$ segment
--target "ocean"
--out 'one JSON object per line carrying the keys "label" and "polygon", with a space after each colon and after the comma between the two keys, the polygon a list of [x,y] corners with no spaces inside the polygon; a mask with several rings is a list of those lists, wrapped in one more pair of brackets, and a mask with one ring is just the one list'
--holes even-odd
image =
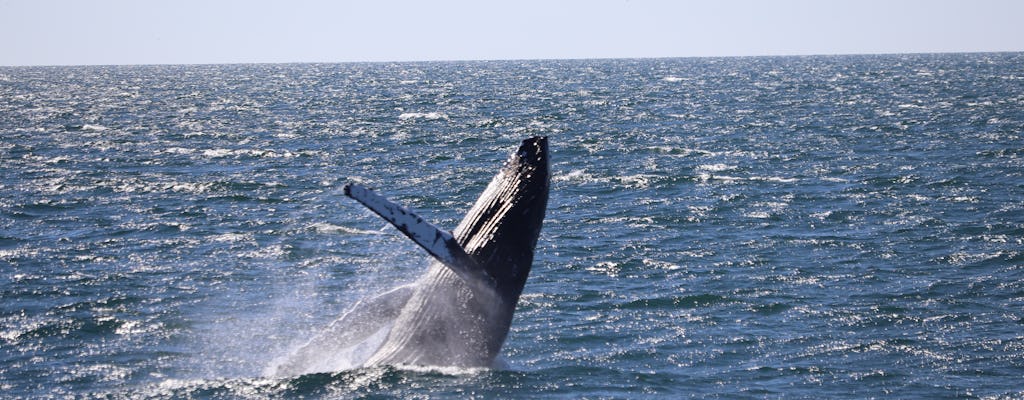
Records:
{"label": "ocean", "polygon": [[[1024,53],[951,54],[719,58],[241,65],[0,67],[0,398],[897,398],[1023,398],[1024,382]],[[551,149],[551,194],[535,260],[498,366],[488,369],[357,368],[287,377],[269,376],[267,368],[324,329],[360,299],[416,280],[431,262],[428,254],[342,192],[345,182],[360,181],[451,230],[521,139],[548,135]]]}

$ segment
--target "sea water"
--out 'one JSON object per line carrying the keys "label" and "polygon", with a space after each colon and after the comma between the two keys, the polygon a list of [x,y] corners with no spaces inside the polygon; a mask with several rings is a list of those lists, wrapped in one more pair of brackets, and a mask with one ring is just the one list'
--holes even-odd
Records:
{"label": "sea water", "polygon": [[[323,397],[596,398],[1020,398],[1024,388],[1024,53],[973,54],[339,64],[34,67],[0,68],[0,391],[3,397],[196,398]],[[451,230],[521,139],[536,134],[551,138],[551,198],[532,270],[497,369],[354,368],[292,377],[272,377],[267,368],[324,329],[360,299],[415,280],[431,261],[421,249],[340,191],[345,182],[360,181]]]}

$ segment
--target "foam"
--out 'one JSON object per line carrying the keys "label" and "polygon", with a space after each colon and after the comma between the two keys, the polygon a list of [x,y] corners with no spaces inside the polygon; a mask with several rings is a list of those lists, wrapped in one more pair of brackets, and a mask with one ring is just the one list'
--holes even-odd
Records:
{"label": "foam", "polygon": [[441,119],[448,120],[449,118],[447,114],[436,112],[423,113],[413,112],[399,114],[398,118],[402,121],[417,119],[428,120],[439,120]]}

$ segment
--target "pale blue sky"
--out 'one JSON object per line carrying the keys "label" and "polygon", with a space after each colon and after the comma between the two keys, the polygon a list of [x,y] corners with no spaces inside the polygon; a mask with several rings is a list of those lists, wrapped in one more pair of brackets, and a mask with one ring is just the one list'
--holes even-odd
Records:
{"label": "pale blue sky", "polygon": [[387,1],[254,0],[242,1],[194,0],[155,1],[133,0],[0,0],[0,65],[157,64],[522,59],[719,56],[1002,51],[1024,51],[1024,0],[764,0],[682,1],[630,0],[562,1],[554,0],[489,1],[485,0]]}

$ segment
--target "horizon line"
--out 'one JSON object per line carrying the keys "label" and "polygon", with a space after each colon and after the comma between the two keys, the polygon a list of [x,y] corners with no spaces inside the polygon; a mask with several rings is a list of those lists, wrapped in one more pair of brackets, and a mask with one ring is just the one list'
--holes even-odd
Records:
{"label": "horizon line", "polygon": [[308,64],[380,64],[403,63],[447,63],[470,62],[505,62],[528,61],[577,61],[600,60],[646,60],[669,59],[719,59],[742,58],[779,58],[802,57],[885,56],[914,55],[990,54],[1001,54],[1024,53],[1024,50],[973,50],[971,51],[942,51],[835,53],[776,54],[742,55],[663,56],[583,57],[547,58],[529,58],[457,59],[383,60],[314,61],[272,61],[224,62],[164,63],[160,62],[148,63],[127,63],[67,64],[10,64],[0,65],[0,68],[65,67],[130,67],[153,66],[203,66],[226,65],[285,65]]}

